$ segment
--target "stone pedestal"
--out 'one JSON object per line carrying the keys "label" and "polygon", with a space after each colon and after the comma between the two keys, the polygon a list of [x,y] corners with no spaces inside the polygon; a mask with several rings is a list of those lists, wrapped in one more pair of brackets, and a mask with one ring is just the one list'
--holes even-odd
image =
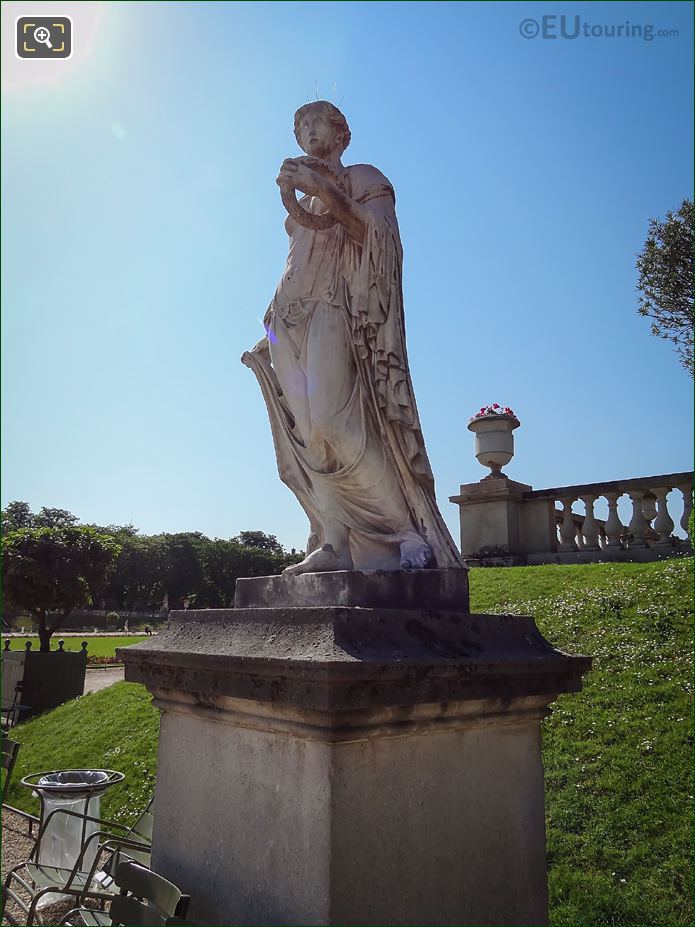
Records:
{"label": "stone pedestal", "polygon": [[433,608],[463,612],[469,612],[469,592],[468,569],[455,569],[399,571],[349,571],[243,578],[237,579],[234,608],[291,606],[296,607],[327,606],[339,606],[414,610]]}
{"label": "stone pedestal", "polygon": [[524,496],[532,490],[531,486],[502,477],[497,479],[486,478],[477,483],[460,485],[460,495],[450,497],[450,501],[459,505],[461,549],[463,556],[469,558],[484,558],[524,556],[529,553],[554,551],[557,546],[554,502],[546,499],[530,500]]}
{"label": "stone pedestal", "polygon": [[[175,613],[158,637],[118,652],[126,664],[126,679],[145,683],[162,710],[152,866],[192,895],[190,920],[206,925],[502,925],[547,923],[543,770],[540,749],[540,722],[557,693],[578,690],[591,661],[555,651],[526,617],[467,614],[466,571],[418,572],[412,574],[342,573],[239,581],[237,609]],[[390,582],[401,596],[394,608],[383,602]],[[272,590],[293,604],[266,605]],[[314,605],[321,593],[345,604]]]}

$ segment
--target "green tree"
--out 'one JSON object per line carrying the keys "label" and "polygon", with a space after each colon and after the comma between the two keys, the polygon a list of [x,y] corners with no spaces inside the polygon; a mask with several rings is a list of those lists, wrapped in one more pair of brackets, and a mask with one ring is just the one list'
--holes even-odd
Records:
{"label": "green tree", "polygon": [[667,212],[665,221],[650,219],[648,236],[642,251],[638,256],[637,267],[639,274],[638,288],[640,292],[638,312],[652,320],[651,333],[672,343],[683,367],[694,377],[693,340],[693,201],[686,198],[676,212]]}
{"label": "green tree", "polygon": [[119,540],[124,537],[133,537],[139,534],[139,529],[132,524],[120,525],[111,524],[107,526],[103,526],[91,523],[89,526],[93,528],[102,534],[107,534],[115,537]]}
{"label": "green tree", "polygon": [[185,532],[174,534],[165,534],[157,536],[163,545],[162,574],[163,587],[166,592],[170,609],[182,609],[184,605],[204,607],[206,586],[203,551],[206,545],[210,543],[208,538],[198,532]]}
{"label": "green tree", "polygon": [[156,610],[161,608],[164,595],[163,546],[160,539],[146,536],[138,536],[126,531],[116,534],[116,539],[121,549],[110,578],[106,596],[112,606],[129,612],[138,607],[147,607]]}
{"label": "green tree", "polygon": [[204,551],[204,568],[206,579],[206,587],[205,606],[213,608],[228,608],[233,606],[236,581],[240,574],[242,566],[245,549],[233,541],[215,539],[206,545]]}
{"label": "green tree", "polygon": [[28,503],[21,501],[12,501],[2,511],[1,516],[2,534],[24,528],[32,527],[34,523],[34,516]]}
{"label": "green tree", "polygon": [[196,606],[214,608],[218,607],[227,608],[233,606],[237,578],[246,577],[274,575],[280,573],[285,567],[301,558],[286,553],[282,550],[265,550],[255,546],[247,546],[239,543],[235,540],[230,541],[217,539],[210,541],[206,539],[206,544],[202,547],[203,563],[206,584],[204,592],[196,600]]}
{"label": "green tree", "polygon": [[76,525],[79,519],[67,510],[58,508],[42,507],[38,514],[33,519],[32,527],[61,528]]}
{"label": "green tree", "polygon": [[64,527],[23,528],[6,534],[2,540],[2,574],[5,599],[12,606],[27,610],[36,617],[41,651],[49,651],[51,637],[75,608],[91,604],[105,587],[108,575],[120,550],[118,543],[112,538],[98,533],[90,527],[69,525]]}
{"label": "green tree", "polygon": [[263,532],[264,531],[243,531],[230,540],[244,547],[249,547],[278,554],[284,554],[284,550],[274,535],[269,535]]}

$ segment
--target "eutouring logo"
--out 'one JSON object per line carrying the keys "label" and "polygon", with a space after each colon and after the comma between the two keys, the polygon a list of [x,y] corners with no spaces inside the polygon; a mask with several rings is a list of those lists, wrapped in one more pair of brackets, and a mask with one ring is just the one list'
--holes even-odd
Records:
{"label": "eutouring logo", "polygon": [[671,38],[678,37],[679,33],[677,29],[658,29],[652,24],[640,24],[627,21],[609,24],[590,23],[583,20],[580,15],[548,14],[538,19],[524,18],[519,25],[520,34],[527,39],[541,38],[547,40],[573,40],[583,38],[606,39],[636,39],[649,42],[657,38]]}

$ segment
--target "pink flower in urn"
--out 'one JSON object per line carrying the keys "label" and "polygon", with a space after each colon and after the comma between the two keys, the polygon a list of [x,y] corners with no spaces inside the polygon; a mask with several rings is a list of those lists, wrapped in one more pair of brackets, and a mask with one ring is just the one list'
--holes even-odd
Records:
{"label": "pink flower in urn", "polygon": [[508,406],[502,407],[497,403],[493,403],[493,404],[481,407],[480,410],[471,417],[471,421],[485,416],[498,415],[506,415],[516,417],[512,409]]}

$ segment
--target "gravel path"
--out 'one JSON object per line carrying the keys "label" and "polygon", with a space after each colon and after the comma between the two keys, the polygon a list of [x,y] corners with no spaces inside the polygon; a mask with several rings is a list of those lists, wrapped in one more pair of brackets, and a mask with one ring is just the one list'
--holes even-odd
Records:
{"label": "gravel path", "polygon": [[[26,861],[33,846],[34,838],[29,836],[27,820],[3,807],[2,812],[2,875],[3,885],[7,870]],[[41,914],[44,925],[57,925],[63,916],[76,905],[74,901],[48,906],[42,910]],[[26,921],[24,912],[10,901],[3,916],[2,925],[13,923],[24,927]],[[34,829],[34,836],[38,832],[36,823]]]}
{"label": "gravel path", "polygon": [[115,667],[87,669],[86,672],[84,693],[94,692],[99,691],[111,685],[124,679],[124,666],[115,666]]}

